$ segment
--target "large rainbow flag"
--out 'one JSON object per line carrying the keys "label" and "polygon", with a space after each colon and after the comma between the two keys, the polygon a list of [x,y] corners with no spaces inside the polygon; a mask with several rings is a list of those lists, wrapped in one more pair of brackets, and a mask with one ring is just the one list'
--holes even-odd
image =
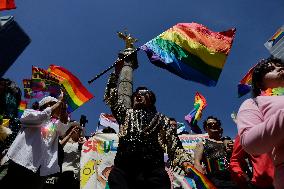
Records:
{"label": "large rainbow flag", "polygon": [[214,86],[216,85],[232,45],[236,29],[233,28],[223,32],[214,32],[202,25],[197,23],[179,23],[145,44],[139,48],[146,52],[148,57],[153,64],[157,66],[165,69],[187,80],[190,80],[198,82],[208,86]]}
{"label": "large rainbow flag", "polygon": [[88,101],[94,97],[83,85],[79,79],[69,71],[66,69],[62,67],[54,65],[50,65],[48,71],[53,74],[56,75],[61,78],[65,78],[63,79],[65,80],[59,81],[60,83],[65,89],[68,95],[66,95],[68,107],[67,110],[69,113],[72,112],[80,106],[81,106]]}

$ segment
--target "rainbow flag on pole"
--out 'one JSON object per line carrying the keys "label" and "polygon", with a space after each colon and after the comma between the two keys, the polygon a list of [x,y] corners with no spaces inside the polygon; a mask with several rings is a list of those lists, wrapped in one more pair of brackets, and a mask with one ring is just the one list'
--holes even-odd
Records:
{"label": "rainbow flag on pole", "polygon": [[69,71],[66,69],[62,67],[54,65],[50,65],[48,71],[53,74],[59,76],[60,78],[64,78],[64,80],[58,82],[60,82],[60,83],[65,89],[68,95],[67,96],[66,94],[68,107],[67,110],[69,113],[72,112],[80,106],[81,106],[88,101],[94,97],[83,85],[79,79]]}
{"label": "rainbow flag on pole", "polygon": [[207,105],[207,103],[205,97],[198,92],[196,92],[195,97],[194,103],[194,107],[192,111],[188,114],[185,117],[185,119],[191,128],[191,129],[194,133],[201,134],[202,132],[200,128],[198,127],[197,122],[197,121],[201,119],[202,112],[203,110]]}
{"label": "rainbow flag on pole", "polygon": [[216,86],[218,80],[228,55],[230,51],[235,34],[236,29],[233,28],[223,32],[214,32],[202,25],[197,23],[179,23],[145,44],[139,48],[146,52],[148,57],[153,64],[157,66],[165,69],[185,79],[201,83],[208,86]]}

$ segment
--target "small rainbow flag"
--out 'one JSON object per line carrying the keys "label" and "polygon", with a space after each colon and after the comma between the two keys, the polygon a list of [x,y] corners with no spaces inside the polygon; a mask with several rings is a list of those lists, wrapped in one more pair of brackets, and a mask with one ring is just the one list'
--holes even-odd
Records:
{"label": "small rainbow flag", "polygon": [[252,76],[255,66],[253,66],[246,74],[239,83],[238,86],[238,97],[241,97],[245,95],[251,91],[252,87]]}
{"label": "small rainbow flag", "polygon": [[276,33],[273,35],[269,41],[270,41],[274,42],[272,44],[273,47],[283,36],[284,38],[284,29],[283,28],[279,28],[281,29],[278,29]]}
{"label": "small rainbow flag", "polygon": [[195,186],[196,184],[197,189],[217,189],[211,182],[211,181],[207,179],[207,177],[192,166],[187,166],[188,175],[187,175],[188,177],[193,179],[195,182]]}
{"label": "small rainbow flag", "polygon": [[218,80],[228,55],[232,45],[236,29],[235,28],[222,32],[214,32],[202,25],[197,23],[179,23],[145,44],[139,48],[146,52],[148,57],[153,64],[157,66],[165,69],[187,80],[190,80],[198,82],[208,86],[216,86]]}
{"label": "small rainbow flag", "polygon": [[18,108],[18,117],[20,118],[22,115],[24,111],[27,107],[28,102],[25,100],[21,100],[20,104]]}
{"label": "small rainbow flag", "polygon": [[94,97],[83,85],[80,80],[69,71],[66,69],[62,67],[54,65],[50,65],[48,71],[53,74],[64,79],[63,81],[59,81],[60,83],[65,89],[68,95],[66,95],[67,99],[68,108],[67,109],[68,113],[72,112],[80,106],[81,106],[88,101]]}
{"label": "small rainbow flag", "polygon": [[186,114],[185,119],[191,128],[191,129],[194,133],[201,134],[202,132],[200,128],[198,127],[197,122],[197,121],[201,119],[202,112],[203,110],[207,105],[207,103],[205,97],[198,92],[196,92],[195,96],[194,107],[192,111],[187,115]]}

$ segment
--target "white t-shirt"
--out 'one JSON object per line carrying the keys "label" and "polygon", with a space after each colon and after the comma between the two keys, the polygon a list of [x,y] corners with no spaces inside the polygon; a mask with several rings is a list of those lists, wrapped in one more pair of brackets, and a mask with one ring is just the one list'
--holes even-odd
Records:
{"label": "white t-shirt", "polygon": [[58,120],[51,120],[51,108],[47,108],[43,111],[39,111],[31,109],[26,109],[20,119],[22,127],[16,138],[9,149],[7,155],[7,157],[16,163],[29,169],[36,173],[40,166],[40,175],[45,176],[59,172],[60,170],[58,163],[58,137],[64,135],[69,126],[63,123]]}

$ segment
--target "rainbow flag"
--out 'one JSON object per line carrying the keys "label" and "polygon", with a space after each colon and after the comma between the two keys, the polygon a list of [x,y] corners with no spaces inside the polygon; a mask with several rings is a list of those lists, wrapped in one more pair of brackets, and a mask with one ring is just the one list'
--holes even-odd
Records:
{"label": "rainbow flag", "polygon": [[31,79],[23,79],[24,93],[24,98],[29,99],[33,98],[32,97],[32,92],[33,94],[31,87]]}
{"label": "rainbow flag", "polygon": [[268,50],[270,54],[277,58],[282,59],[280,60],[284,61],[284,25],[280,27],[276,32],[269,40],[264,43],[264,45]]}
{"label": "rainbow flag", "polygon": [[282,28],[278,29],[278,31],[271,37],[270,41],[274,42],[272,44],[273,47],[283,36],[284,38],[284,29]]}
{"label": "rainbow flag", "polygon": [[187,176],[190,178],[192,178],[195,182],[196,188],[199,189],[218,189],[211,183],[212,182],[208,180],[205,175],[201,173],[196,169],[192,166],[188,166],[187,168],[188,174]]}
{"label": "rainbow flag", "polygon": [[61,86],[60,85],[60,80],[61,82],[66,79],[53,74],[44,69],[33,66],[32,69],[32,78],[30,81],[30,87],[33,93],[33,98],[35,98],[35,96],[39,96],[39,94],[49,93],[50,96],[58,96],[60,93]]}
{"label": "rainbow flag", "polygon": [[48,71],[53,74],[59,77],[64,78],[64,80],[59,81],[61,85],[65,88],[67,94],[67,102],[68,106],[67,110],[69,113],[72,112],[80,106],[81,106],[88,101],[94,97],[83,85],[80,80],[69,71],[66,69],[62,67],[54,65],[50,65]]}
{"label": "rainbow flag", "polygon": [[255,66],[251,68],[242,79],[239,83],[238,86],[238,97],[241,97],[245,95],[251,91],[252,87],[252,77],[253,71],[255,67]]}
{"label": "rainbow flag", "polygon": [[218,80],[228,55],[232,45],[236,29],[235,28],[222,32],[214,32],[202,25],[197,23],[179,23],[145,44],[139,48],[146,52],[148,57],[153,64],[157,66],[165,69],[187,80],[190,80],[201,83],[208,86],[216,86]]}
{"label": "rainbow flag", "polygon": [[0,0],[0,11],[5,10],[15,9],[16,7],[14,0]]}
{"label": "rainbow flag", "polygon": [[18,117],[20,118],[22,115],[24,111],[27,107],[28,102],[25,100],[21,100],[20,104],[18,108]]}
{"label": "rainbow flag", "polygon": [[202,132],[200,128],[198,127],[197,122],[197,121],[201,119],[202,112],[203,110],[207,105],[207,103],[205,97],[198,92],[196,92],[195,97],[194,103],[194,107],[192,111],[187,115],[186,114],[185,119],[191,128],[191,129],[194,133],[201,134]]}

